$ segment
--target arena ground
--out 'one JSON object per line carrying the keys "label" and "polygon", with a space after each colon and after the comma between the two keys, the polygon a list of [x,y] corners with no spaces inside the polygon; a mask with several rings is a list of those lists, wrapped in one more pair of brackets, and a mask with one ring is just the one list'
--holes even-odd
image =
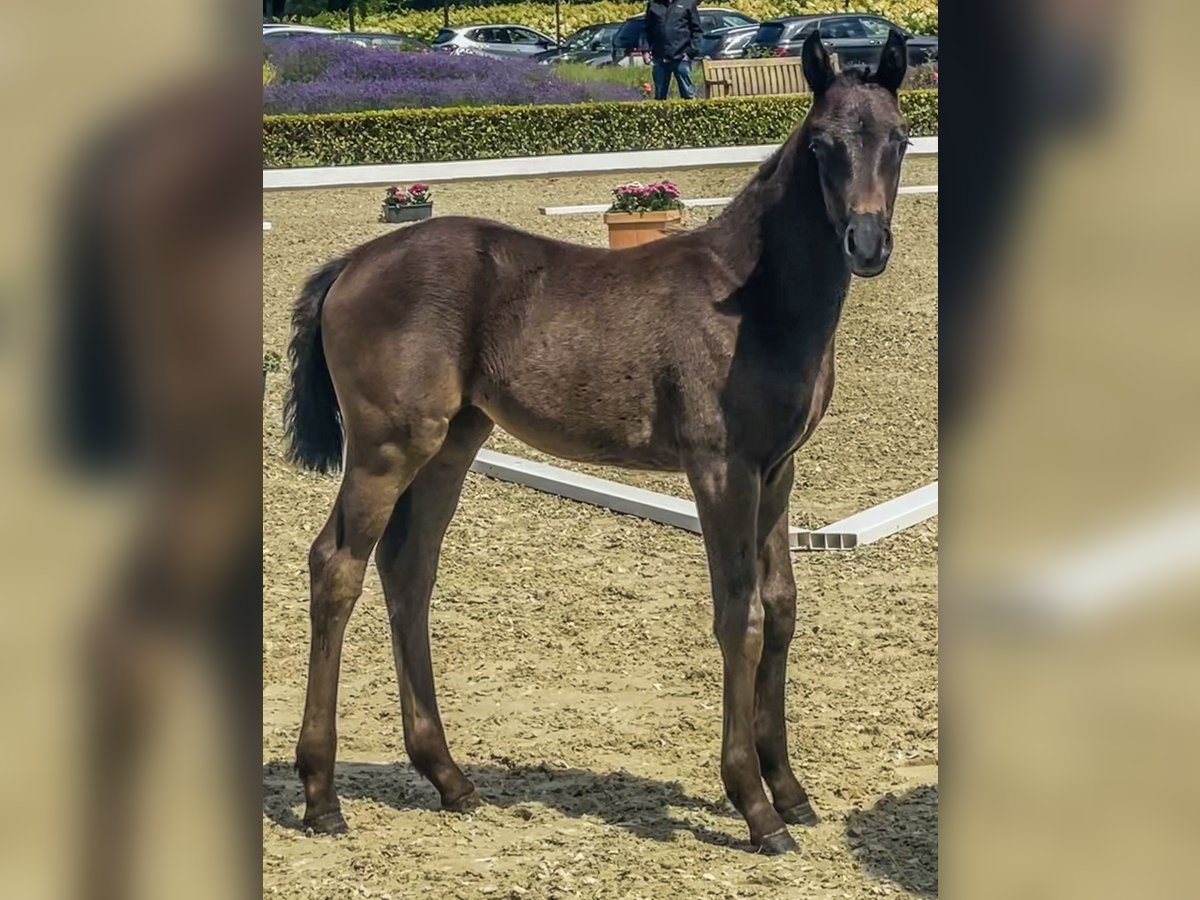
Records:
{"label": "arena ground", "polygon": [[[468,818],[438,812],[436,793],[406,763],[382,590],[372,570],[346,638],[339,716],[339,788],[351,833],[340,839],[306,837],[298,828],[304,804],[290,761],[302,711],[308,636],[306,553],[336,494],[337,479],[299,472],[282,459],[283,374],[271,375],[264,411],[264,895],[291,898],[815,898],[937,895],[937,519],[854,553],[794,556],[802,608],[790,668],[789,733],[794,763],[824,821],[814,829],[794,829],[802,854],[774,860],[747,853],[745,825],[725,802],[718,771],[721,679],[702,544],[693,535],[472,475],[446,541],[432,616],[432,641],[442,709],[452,750],[490,803]],[[838,383],[830,414],[798,458],[792,524],[814,528],[937,479],[937,197],[901,198],[896,215],[897,252],[887,276],[854,285],[838,339]],[[307,273],[329,257],[393,227],[377,223],[380,189],[264,194],[264,332],[264,353],[284,353],[291,301]],[[478,214],[565,239],[603,244],[600,216],[543,217],[537,206],[602,202],[615,182],[672,176],[688,196],[722,196],[736,191],[751,169],[688,171],[435,185],[436,214]],[[611,478],[675,493],[687,491],[681,477],[582,467]],[[937,183],[936,159],[915,159],[906,166],[905,184]],[[498,433],[489,446],[535,459],[537,453]]]}

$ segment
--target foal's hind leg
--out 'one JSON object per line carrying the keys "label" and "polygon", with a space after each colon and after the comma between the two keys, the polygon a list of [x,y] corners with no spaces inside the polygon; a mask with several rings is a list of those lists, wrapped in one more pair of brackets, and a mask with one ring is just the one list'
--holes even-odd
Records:
{"label": "foal's hind leg", "polygon": [[760,588],[764,611],[764,633],[763,650],[756,677],[755,739],[763,777],[771,791],[774,806],[786,822],[793,824],[815,825],[818,820],[807,795],[792,771],[787,748],[785,706],[787,653],[793,637],[796,615],[796,589],[788,538],[788,500],[793,480],[793,466],[790,459],[765,481],[760,508],[759,526],[763,544],[759,552]]}
{"label": "foal's hind leg", "polygon": [[336,712],[339,670],[344,631],[362,588],[367,561],[386,526],[396,502],[421,467],[437,452],[446,433],[447,421],[423,416],[416,424],[400,427],[386,440],[372,441],[349,434],[346,470],[339,495],[330,518],[313,545],[309,557],[311,585],[311,640],[308,683],[304,717],[296,755],[296,766],[304,785],[306,801],[304,824],[317,833],[340,833],[347,829],[333,785],[336,750]]}
{"label": "foal's hind leg", "polygon": [[438,455],[425,466],[397,504],[375,555],[387,602],[401,700],[405,747],[415,767],[438,789],[443,807],[459,813],[479,805],[478,793],[450,755],[437,704],[428,633],[429,609],[443,537],[457,506],[463,483],[475,454],[491,432],[493,424],[481,411],[468,407],[452,421],[447,439]]}

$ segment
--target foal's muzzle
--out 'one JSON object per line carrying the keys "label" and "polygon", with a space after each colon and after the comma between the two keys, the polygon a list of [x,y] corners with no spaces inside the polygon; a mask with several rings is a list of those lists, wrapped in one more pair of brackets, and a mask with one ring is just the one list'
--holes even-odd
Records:
{"label": "foal's muzzle", "polygon": [[893,243],[891,231],[883,215],[879,213],[862,214],[858,213],[850,215],[843,239],[843,250],[852,272],[856,275],[864,278],[877,276],[885,270],[891,254]]}

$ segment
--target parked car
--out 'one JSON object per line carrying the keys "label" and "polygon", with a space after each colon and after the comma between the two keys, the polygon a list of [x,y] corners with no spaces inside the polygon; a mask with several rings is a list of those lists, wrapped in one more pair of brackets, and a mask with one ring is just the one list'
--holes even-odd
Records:
{"label": "parked car", "polygon": [[387,49],[401,52],[430,53],[432,48],[422,40],[414,36],[397,33],[338,32],[329,36],[332,40],[357,44],[370,49]]}
{"label": "parked car", "polygon": [[478,25],[442,29],[435,38],[433,45],[434,50],[445,52],[472,53],[504,59],[532,57],[547,50],[557,48],[557,43],[551,38],[528,27],[517,25]]}
{"label": "parked car", "polygon": [[546,50],[533,56],[534,60],[543,63],[563,62],[592,63],[602,60],[607,61],[611,55],[613,39],[622,23],[606,23],[583,27],[570,35],[556,48]]}
{"label": "parked car", "polygon": [[[626,20],[613,39],[612,59],[615,64],[620,64],[623,58],[630,56],[646,46],[644,36],[644,15],[639,15]],[[723,31],[726,29],[744,27],[758,24],[756,20],[739,12],[723,8],[699,8],[699,13],[702,30],[705,36]],[[701,51],[703,56],[703,41]]]}
{"label": "parked car", "polygon": [[704,34],[701,43],[701,58],[716,59],[737,59],[742,57],[745,49],[757,33],[758,24],[721,28]]}
{"label": "parked car", "polygon": [[318,30],[296,30],[288,28],[264,30],[264,47],[268,50],[290,40],[301,39],[318,39],[341,43],[350,43],[370,49],[387,49],[399,52],[430,52],[431,48],[418,38],[407,35],[392,33],[347,32],[324,29]]}
{"label": "parked car", "polygon": [[263,29],[263,36],[264,46],[268,47],[286,40],[298,38],[339,34],[331,29],[313,26],[269,24],[264,22]]}
{"label": "parked car", "polygon": [[283,30],[304,31],[316,33],[329,33],[334,30],[317,26],[310,26],[299,24],[272,22],[263,22],[262,27],[264,32],[278,30]]}
{"label": "parked car", "polygon": [[896,30],[908,39],[909,65],[920,65],[938,62],[938,37],[913,34],[881,17],[869,15],[818,15],[781,18],[762,22],[757,33],[744,49],[746,53],[764,52],[782,56],[796,56],[800,54],[804,41],[815,30],[819,29],[824,44],[832,52],[838,53],[843,65],[877,65],[890,30]]}

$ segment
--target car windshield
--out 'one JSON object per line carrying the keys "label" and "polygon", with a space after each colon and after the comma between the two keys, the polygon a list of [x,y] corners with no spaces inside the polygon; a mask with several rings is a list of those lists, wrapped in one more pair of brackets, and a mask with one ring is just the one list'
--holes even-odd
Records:
{"label": "car windshield", "polygon": [[702,26],[705,31],[710,31],[720,29],[738,27],[746,25],[755,24],[754,20],[735,12],[721,12],[700,10],[700,14]]}
{"label": "car windshield", "polygon": [[434,44],[442,44],[451,41],[455,36],[455,32],[449,29],[441,29],[433,41]]}
{"label": "car windshield", "polygon": [[600,29],[595,28],[582,29],[564,40],[563,45],[563,49],[580,49],[588,45]]}
{"label": "car windshield", "polygon": [[754,42],[760,44],[769,44],[778,43],[782,36],[784,31],[784,25],[781,23],[764,23],[760,25],[755,35]]}
{"label": "car windshield", "polygon": [[587,47],[593,47],[600,50],[611,50],[613,44],[613,40],[618,28],[617,26],[605,26],[596,30],[589,40]]}

